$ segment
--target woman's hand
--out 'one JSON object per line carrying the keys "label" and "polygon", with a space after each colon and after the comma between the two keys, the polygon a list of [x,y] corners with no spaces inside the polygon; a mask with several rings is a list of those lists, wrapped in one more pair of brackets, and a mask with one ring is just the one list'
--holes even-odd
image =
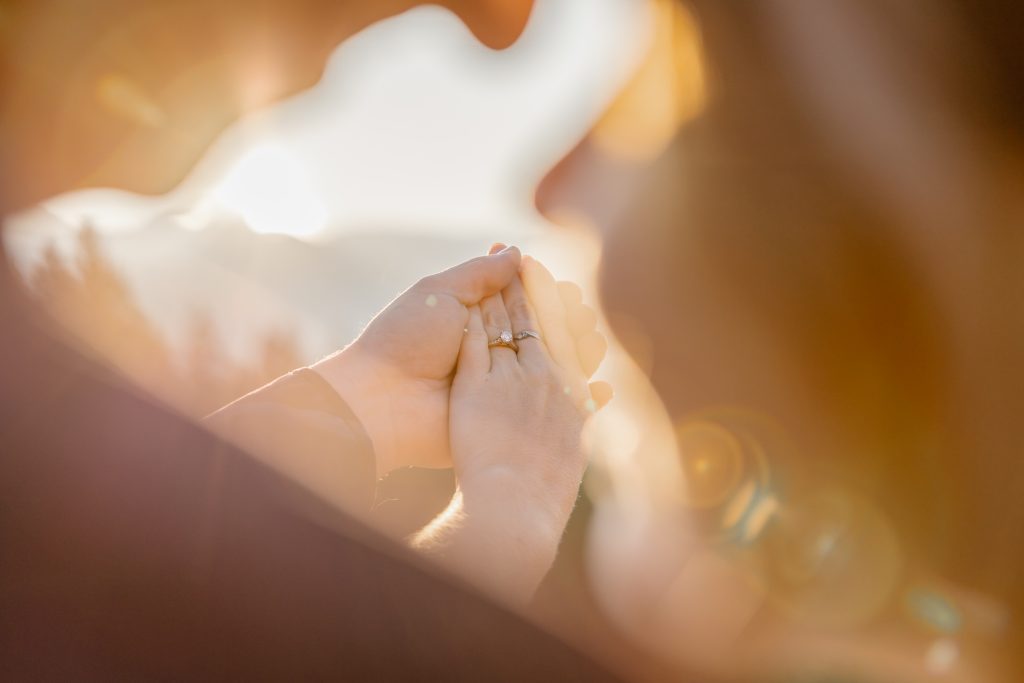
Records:
{"label": "woman's hand", "polygon": [[[443,272],[422,279],[387,306],[349,347],[311,366],[322,375],[352,408],[373,442],[379,475],[404,466],[450,467],[449,422],[450,389],[471,306],[477,305],[485,296],[499,294],[517,274],[520,263],[519,249],[496,244],[488,255],[473,259]],[[581,303],[580,289],[569,282],[551,284],[557,300],[548,306],[570,320],[570,339],[564,343],[580,356],[579,363],[592,375],[607,349],[604,338],[594,331],[596,313]]]}
{"label": "woman's hand", "polygon": [[[447,510],[417,536],[415,544],[461,575],[516,603],[529,598],[550,566],[577,495],[586,461],[579,436],[587,415],[598,407],[587,381],[588,369],[581,362],[580,341],[585,337],[603,356],[605,341],[597,332],[572,330],[565,295],[545,268],[532,259],[524,259],[521,280],[517,276],[502,293],[485,298],[471,309],[452,388],[450,435],[458,492]],[[537,332],[542,339],[527,336],[518,342],[518,351],[502,346],[487,347],[504,330]],[[593,387],[602,403],[611,395],[606,384]]]}
{"label": "woman's hand", "polygon": [[450,467],[448,427],[449,396],[451,381],[468,317],[468,307],[476,305],[483,297],[500,292],[516,275],[520,262],[520,253],[515,247],[470,260],[441,273],[425,277],[402,294],[381,311],[350,346],[313,366],[349,404],[373,442],[379,476],[404,466]]}

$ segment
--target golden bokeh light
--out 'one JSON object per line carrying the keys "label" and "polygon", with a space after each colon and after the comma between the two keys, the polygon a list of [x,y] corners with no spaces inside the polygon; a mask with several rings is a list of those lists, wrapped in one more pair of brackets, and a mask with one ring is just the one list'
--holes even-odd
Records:
{"label": "golden bokeh light", "polygon": [[730,529],[738,526],[741,522],[746,514],[751,508],[757,494],[757,487],[755,481],[747,480],[739,489],[735,495],[730,498],[725,508],[721,519],[722,527],[726,529]]}
{"label": "golden bokeh light", "polygon": [[693,16],[682,4],[671,0],[655,0],[651,2],[653,31],[651,46],[646,58],[631,81],[605,113],[592,132],[592,138],[597,148],[612,157],[634,162],[646,162],[656,157],[665,149],[680,127],[698,115],[705,105],[707,94],[699,30]]}
{"label": "golden bokeh light", "polygon": [[[767,420],[750,411],[732,407],[720,407],[699,412],[681,420],[675,427],[676,451],[682,478],[677,501],[709,541],[745,544],[753,543],[771,522],[778,507],[778,501],[773,490],[772,471],[765,451],[767,442],[772,440]],[[776,444],[776,458],[784,456],[784,449]]]}
{"label": "golden bokeh light", "polygon": [[881,510],[868,499],[842,489],[824,488],[786,503],[766,539],[768,554],[768,571],[772,579],[772,595],[783,612],[798,622],[827,627],[855,627],[876,616],[890,604],[903,570],[903,554],[894,529]]}
{"label": "golden bokeh light", "polygon": [[687,505],[699,508],[706,508],[719,505],[732,495],[739,484],[744,469],[741,447],[737,440],[726,430],[720,426],[708,421],[699,421],[684,424],[677,432],[678,447],[683,470],[684,482],[683,498]]}

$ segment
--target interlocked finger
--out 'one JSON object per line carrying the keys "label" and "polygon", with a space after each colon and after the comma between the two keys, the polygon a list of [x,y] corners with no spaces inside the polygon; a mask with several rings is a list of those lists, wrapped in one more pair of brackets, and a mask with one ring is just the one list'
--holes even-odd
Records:
{"label": "interlocked finger", "polygon": [[523,262],[520,270],[525,289],[534,307],[544,336],[544,340],[551,357],[564,373],[567,388],[581,406],[590,399],[589,390],[577,353],[576,341],[568,329],[566,307],[555,280],[543,265],[534,259],[527,257]]}
{"label": "interlocked finger", "polygon": [[568,330],[566,309],[555,282],[549,271],[538,261],[528,257],[522,264],[521,275],[524,286],[534,307],[544,335],[544,340],[552,357],[558,365],[568,372],[583,375],[579,362],[575,340]]}
{"label": "interlocked finger", "polygon": [[502,295],[506,310],[511,322],[511,328],[519,348],[518,355],[521,363],[540,363],[548,360],[548,354],[541,335],[541,328],[521,279],[517,277],[503,290]]}
{"label": "interlocked finger", "polygon": [[571,334],[578,339],[595,330],[597,323],[597,314],[592,308],[583,304],[567,304],[566,309],[567,323]]}
{"label": "interlocked finger", "polygon": [[582,304],[583,296],[582,290],[578,285],[573,282],[567,281],[558,281],[557,286],[564,303],[567,307],[576,304]]}
{"label": "interlocked finger", "polygon": [[516,343],[513,338],[512,326],[500,292],[482,300],[480,306],[484,327],[488,336],[492,368],[504,365],[513,365],[517,362],[516,349]]}
{"label": "interlocked finger", "polygon": [[584,374],[588,377],[592,377],[606,354],[608,349],[608,343],[604,336],[600,333],[596,331],[591,331],[577,338],[577,347],[580,364]]}

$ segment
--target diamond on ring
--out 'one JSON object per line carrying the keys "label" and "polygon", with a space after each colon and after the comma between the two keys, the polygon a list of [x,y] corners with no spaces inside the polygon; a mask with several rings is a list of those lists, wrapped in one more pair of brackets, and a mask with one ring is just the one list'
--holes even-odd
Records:
{"label": "diamond on ring", "polygon": [[508,348],[518,352],[518,346],[511,331],[507,330],[502,330],[497,337],[493,339],[488,343],[488,347],[494,347],[499,346]]}

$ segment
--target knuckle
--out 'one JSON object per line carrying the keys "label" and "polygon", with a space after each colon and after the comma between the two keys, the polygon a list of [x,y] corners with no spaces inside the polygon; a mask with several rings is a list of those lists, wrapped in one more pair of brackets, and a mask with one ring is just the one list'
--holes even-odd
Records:
{"label": "knuckle", "polygon": [[436,274],[428,275],[421,278],[414,284],[412,288],[419,291],[424,291],[436,289],[438,282],[438,278]]}

